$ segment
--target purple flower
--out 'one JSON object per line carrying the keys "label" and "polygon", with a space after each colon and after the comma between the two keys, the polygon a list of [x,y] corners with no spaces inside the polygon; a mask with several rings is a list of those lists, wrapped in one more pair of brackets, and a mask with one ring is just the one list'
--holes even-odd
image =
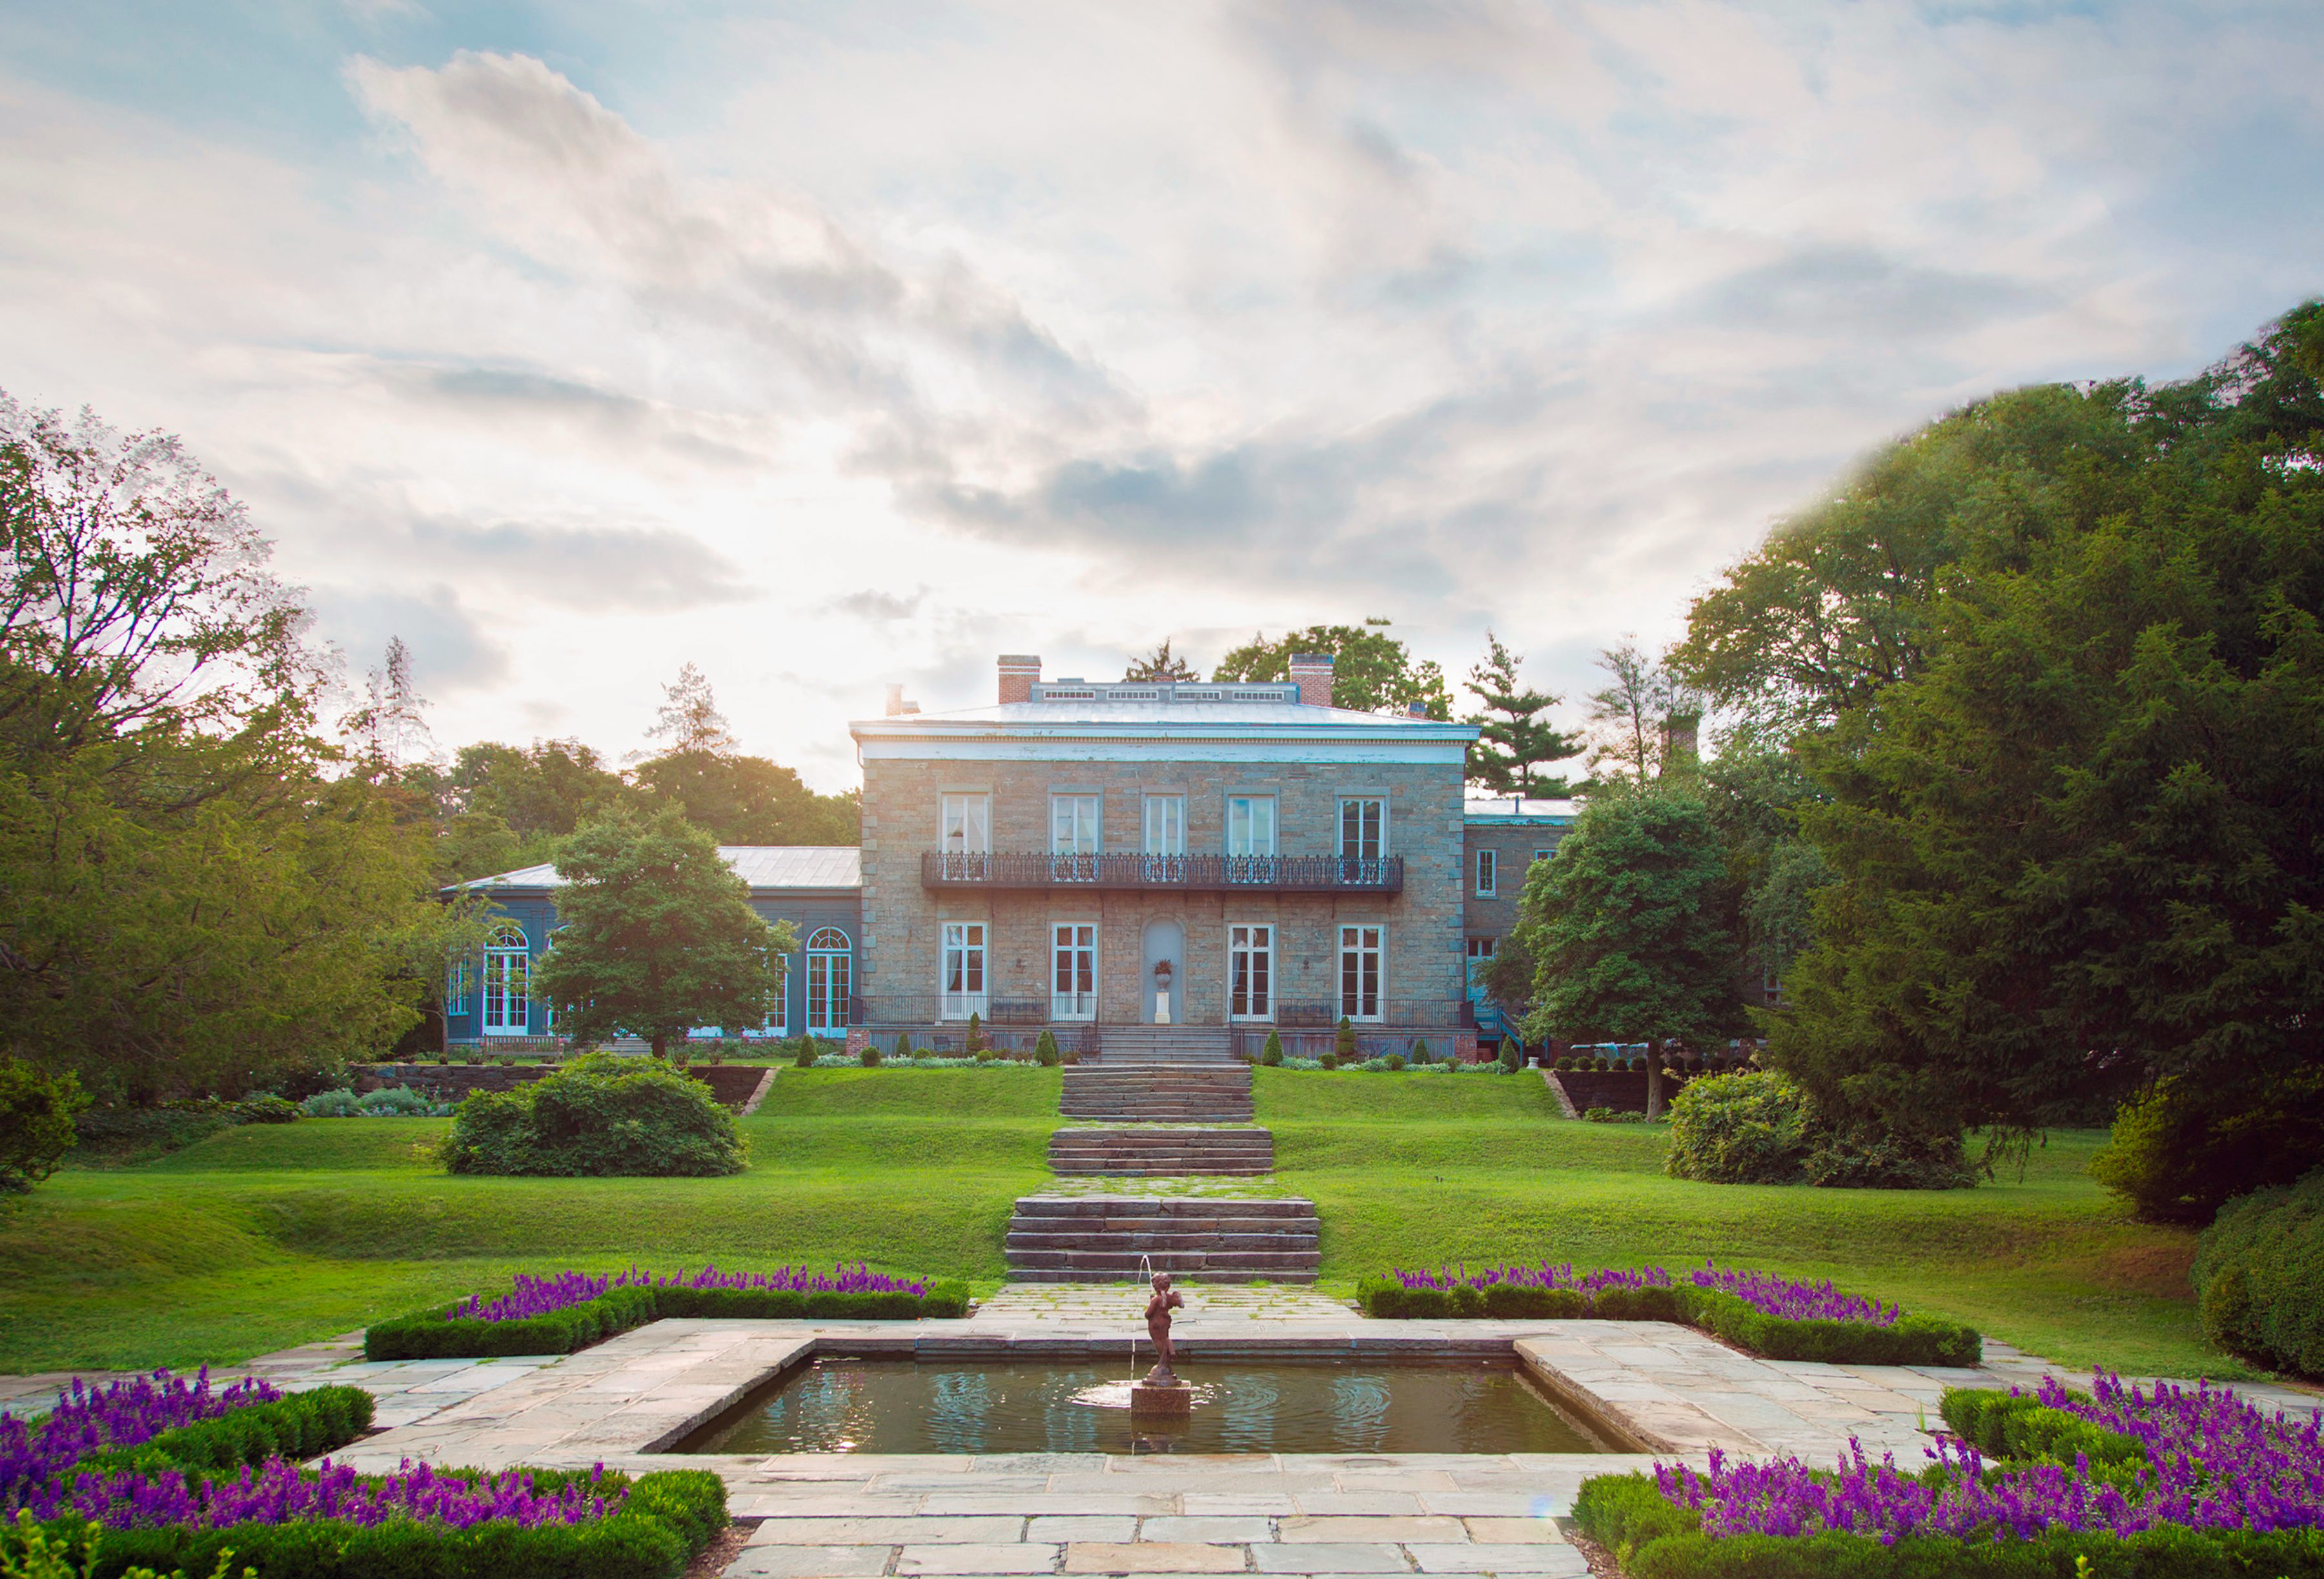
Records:
{"label": "purple flower", "polygon": [[1592,1294],[1606,1288],[1669,1287],[1669,1274],[1659,1267],[1628,1270],[1610,1269],[1577,1275],[1570,1262],[1553,1264],[1545,1262],[1535,1268],[1513,1265],[1471,1271],[1465,1267],[1408,1271],[1398,1269],[1391,1273],[1406,1288],[1447,1289],[1465,1286],[1481,1289],[1500,1284],[1548,1289],[1569,1288]]}
{"label": "purple flower", "polygon": [[12,1416],[0,1417],[0,1513],[14,1512],[39,1487],[50,1483],[79,1458],[105,1449],[135,1446],[168,1430],[281,1397],[278,1389],[251,1379],[212,1391],[206,1366],[191,1382],[164,1371],[94,1389],[76,1377],[46,1418],[29,1424]]}
{"label": "purple flower", "polygon": [[489,1301],[475,1295],[450,1308],[449,1318],[500,1322],[542,1316],[599,1297],[610,1289],[628,1287],[783,1290],[811,1292],[903,1292],[923,1297],[927,1289],[924,1280],[899,1279],[872,1272],[860,1259],[855,1264],[836,1263],[830,1274],[815,1273],[804,1267],[785,1267],[770,1273],[724,1272],[708,1264],[693,1275],[678,1272],[657,1277],[634,1267],[614,1277],[595,1277],[571,1270],[548,1276],[516,1274],[512,1293]]}
{"label": "purple flower", "polygon": [[1792,1320],[1826,1320],[1859,1323],[1882,1327],[1893,1325],[1902,1313],[1899,1307],[1839,1292],[1828,1279],[1812,1284],[1763,1272],[1720,1269],[1712,1261],[1691,1274],[1694,1285],[1734,1294],[1765,1314]]}
{"label": "purple flower", "polygon": [[50,1519],[69,1510],[116,1528],[180,1525],[212,1529],[246,1522],[277,1524],[303,1519],[336,1519],[372,1526],[400,1516],[461,1530],[488,1520],[509,1520],[525,1526],[580,1523],[605,1517],[618,1510],[627,1491],[622,1485],[605,1482],[601,1465],[590,1474],[550,1490],[539,1489],[528,1470],[475,1475],[446,1472],[406,1461],[391,1475],[364,1475],[327,1459],[311,1472],[277,1456],[229,1479],[189,1482],[181,1473],[151,1477],[136,1473],[78,1475],[69,1489],[53,1483],[30,1504],[36,1518]]}
{"label": "purple flower", "polygon": [[2214,1531],[2324,1528],[2324,1447],[2315,1417],[2298,1422],[2264,1412],[2227,1390],[2158,1383],[2150,1394],[2103,1375],[2089,1399],[2074,1396],[2051,1380],[2037,1393],[2042,1402],[2138,1440],[2148,1459],[2127,1474],[2097,1475],[2082,1454],[2073,1465],[2031,1464],[1989,1469],[1972,1446],[1947,1436],[1928,1454],[1944,1472],[1933,1485],[1897,1469],[1891,1455],[1871,1464],[1857,1443],[1834,1471],[1812,1471],[1798,1459],[1731,1464],[1714,1451],[1707,1476],[1678,1465],[1657,1465],[1655,1483],[1665,1496],[1702,1514],[1705,1534],[1797,1536],[1822,1529],[1854,1531],[1888,1543],[1910,1534],[2026,1538],[2051,1528],[2129,1535],[2166,1524]]}

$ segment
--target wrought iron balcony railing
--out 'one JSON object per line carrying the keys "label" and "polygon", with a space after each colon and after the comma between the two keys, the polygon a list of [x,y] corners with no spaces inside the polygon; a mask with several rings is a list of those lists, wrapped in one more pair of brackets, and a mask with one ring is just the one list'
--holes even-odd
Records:
{"label": "wrought iron balcony railing", "polygon": [[1309,855],[1152,855],[1131,853],[1059,854],[1031,853],[972,854],[929,852],[923,854],[923,883],[927,888],[978,888],[989,890],[1037,890],[1076,888],[1197,891],[1360,892],[1396,894],[1404,887],[1403,857],[1357,858]]}

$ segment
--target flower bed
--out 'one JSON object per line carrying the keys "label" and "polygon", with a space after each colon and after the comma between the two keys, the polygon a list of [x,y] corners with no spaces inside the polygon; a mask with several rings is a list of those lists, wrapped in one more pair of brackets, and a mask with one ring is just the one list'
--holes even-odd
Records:
{"label": "flower bed", "polygon": [[298,1461],[346,1445],[369,1427],[372,1398],[359,1388],[330,1387],[287,1395],[255,1380],[213,1392],[205,1373],[191,1381],[159,1374],[93,1390],[77,1380],[44,1420],[0,1420],[0,1571],[113,1579],[129,1571],[295,1574],[304,1579],[506,1579],[507,1574],[625,1575],[673,1579],[725,1522],[724,1484],[706,1471],[669,1472],[632,1478],[599,1472],[446,1471],[407,1464],[392,1475],[365,1475],[327,1461],[309,1471]]}
{"label": "flower bed", "polygon": [[1691,1325],[1766,1358],[1849,1363],[1974,1364],[1981,1355],[1981,1336],[1972,1327],[1941,1318],[1905,1315],[1897,1307],[1840,1292],[1828,1281],[1815,1283],[1707,1264],[1680,1279],[1660,1268],[1576,1273],[1570,1263],[1398,1272],[1360,1281],[1358,1299],[1368,1315],[1390,1318],[1580,1318],[1666,1320]]}
{"label": "flower bed", "polygon": [[365,1357],[376,1360],[567,1353],[661,1317],[871,1319],[904,1320],[963,1316],[969,1302],[965,1282],[956,1279],[899,1279],[872,1272],[861,1261],[837,1264],[828,1275],[788,1266],[770,1273],[725,1272],[707,1264],[696,1273],[656,1276],[634,1268],[617,1275],[592,1276],[573,1270],[543,1278],[517,1274],[511,1293],[487,1301],[482,1296],[375,1325],[365,1332]]}
{"label": "flower bed", "polygon": [[1584,1482],[1573,1515],[1585,1532],[1614,1551],[1634,1579],[1760,1574],[1821,1579],[1825,1575],[2121,1576],[2324,1575],[2324,1446],[2317,1423],[2266,1415],[2227,1391],[2159,1385],[2149,1392],[2102,1377],[2092,1397],[2046,1381],[2037,1393],[1950,1390],[1941,1409],[1952,1435],[1941,1438],[1926,1470],[1909,1473],[1886,1457],[1874,1464],[1857,1447],[1831,1471],[1812,1470],[1796,1459],[1736,1464],[1713,1453],[1709,1474],[1663,1464],[1652,1475],[1600,1476]]}

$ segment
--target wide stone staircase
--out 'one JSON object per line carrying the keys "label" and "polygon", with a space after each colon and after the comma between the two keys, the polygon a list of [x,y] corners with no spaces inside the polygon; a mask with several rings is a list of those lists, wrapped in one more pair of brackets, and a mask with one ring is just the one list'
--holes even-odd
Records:
{"label": "wide stone staircase", "polygon": [[1139,1062],[1118,1065],[1076,1063],[1064,1069],[1063,1116],[1119,1122],[1212,1123],[1248,1122],[1252,1116],[1250,1068],[1239,1063],[1190,1064]]}
{"label": "wide stone staircase", "polygon": [[1257,1128],[1203,1128],[1181,1126],[1142,1126],[1132,1128],[1072,1127],[1054,1131],[1049,1143],[1049,1161],[1053,1171],[1062,1176],[1255,1176],[1272,1172],[1274,1159],[1271,1131]]}
{"label": "wide stone staircase", "polygon": [[1004,1245],[1012,1282],[1055,1283],[1133,1280],[1161,1270],[1202,1281],[1313,1283],[1320,1265],[1319,1224],[1313,1203],[1305,1199],[1108,1196],[1079,1198],[1033,1196],[1018,1200]]}
{"label": "wide stone staircase", "polygon": [[1106,1065],[1148,1063],[1234,1065],[1232,1033],[1224,1027],[1128,1025],[1108,1025],[1097,1033],[1095,1049],[1082,1053],[1082,1062]]}

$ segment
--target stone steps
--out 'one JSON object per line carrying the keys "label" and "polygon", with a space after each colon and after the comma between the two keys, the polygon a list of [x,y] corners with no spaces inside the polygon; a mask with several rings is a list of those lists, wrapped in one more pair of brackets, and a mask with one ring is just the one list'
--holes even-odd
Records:
{"label": "stone steps", "polygon": [[1018,1200],[1003,1248],[1012,1282],[1135,1281],[1148,1268],[1206,1282],[1247,1281],[1314,1282],[1320,1264],[1319,1225],[1312,1202],[1297,1198],[1230,1199],[1123,1196],[1024,1197]]}
{"label": "stone steps", "polygon": [[1083,1063],[1102,1067],[1151,1064],[1194,1065],[1208,1067],[1240,1066],[1234,1057],[1232,1033],[1223,1027],[1107,1026],[1099,1030],[1097,1050],[1083,1055]]}
{"label": "stone steps", "polygon": [[1053,1171],[1064,1175],[1166,1176],[1185,1175],[1257,1175],[1272,1171],[1274,1157],[1271,1131],[1259,1129],[1139,1128],[1059,1130],[1051,1135],[1048,1158]]}
{"label": "stone steps", "polygon": [[1248,1121],[1252,1114],[1250,1071],[1247,1066],[1230,1064],[1217,1067],[1095,1067],[1078,1065],[1065,1067],[1060,1111],[1065,1117],[1155,1122],[1183,1121],[1222,1122]]}

